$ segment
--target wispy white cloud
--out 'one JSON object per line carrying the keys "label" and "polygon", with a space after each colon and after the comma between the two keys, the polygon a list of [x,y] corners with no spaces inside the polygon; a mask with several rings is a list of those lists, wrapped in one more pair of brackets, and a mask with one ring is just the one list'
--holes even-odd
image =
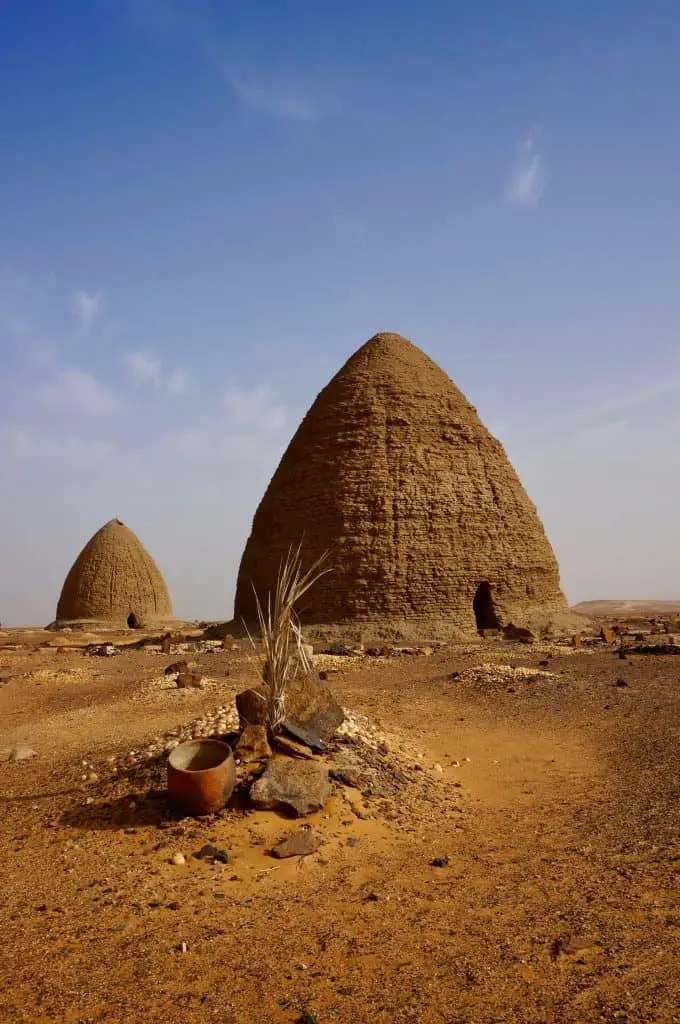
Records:
{"label": "wispy white cloud", "polygon": [[267,87],[248,81],[229,72],[227,77],[236,94],[244,103],[257,110],[280,118],[310,122],[319,121],[324,115],[324,111],[318,102],[310,96],[304,94],[294,87],[281,85]]}
{"label": "wispy white cloud", "polygon": [[316,89],[301,86],[298,80],[282,75],[273,76],[269,68],[264,74],[260,71],[244,71],[242,61],[228,59],[214,40],[221,34],[206,10],[194,0],[125,0],[123,7],[129,21],[138,28],[156,35],[170,31],[181,32],[184,39],[199,48],[207,59],[214,64],[222,76],[242,102],[254,109],[278,118],[314,123],[334,112],[338,105],[321,98]]}
{"label": "wispy white cloud", "polygon": [[38,399],[43,406],[51,410],[98,416],[111,414],[119,408],[118,398],[91,374],[80,370],[59,372],[52,380],[40,386],[38,390]]}
{"label": "wispy white cloud", "polygon": [[161,359],[153,357],[141,351],[136,351],[123,354],[122,360],[130,372],[135,386],[150,385],[155,389],[163,392],[171,397],[182,397],[197,391],[197,385],[191,376],[183,368],[176,368],[166,375],[163,371],[163,365]]}
{"label": "wispy white cloud", "polygon": [[131,373],[135,385],[151,384],[155,387],[159,387],[161,371],[161,360],[152,357],[141,351],[136,351],[127,353],[122,356],[123,363],[127,366]]}
{"label": "wispy white cloud", "polygon": [[195,461],[211,462],[217,460],[252,467],[265,466],[271,470],[280,456],[285,439],[287,420],[286,410],[277,401],[273,391],[263,387],[251,389],[231,384],[222,394],[217,408],[183,429],[171,432],[167,438],[170,449],[180,456]]}
{"label": "wispy white cloud", "polygon": [[74,297],[74,307],[79,323],[79,329],[82,334],[87,334],[100,314],[103,294],[101,290],[92,293],[82,290],[78,290]]}
{"label": "wispy white cloud", "polygon": [[518,144],[513,171],[507,189],[507,196],[510,202],[523,207],[536,207],[545,193],[546,185],[546,174],[544,158],[533,135],[529,135]]}

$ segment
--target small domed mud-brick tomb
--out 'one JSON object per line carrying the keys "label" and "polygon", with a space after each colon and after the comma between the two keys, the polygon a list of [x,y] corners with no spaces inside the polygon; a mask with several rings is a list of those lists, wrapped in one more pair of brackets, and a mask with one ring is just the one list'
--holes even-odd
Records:
{"label": "small domed mud-brick tomb", "polygon": [[172,606],[165,582],[155,563],[133,532],[118,519],[113,519],[102,527],[84,547],[66,577],[57,607],[56,624],[62,626],[75,622],[89,622],[108,626],[137,628],[161,623],[172,618]]}
{"label": "small domed mud-brick tomb", "polygon": [[257,510],[239,570],[234,616],[256,622],[255,589],[262,600],[272,589],[285,554],[302,541],[304,557],[310,562],[330,548],[333,571],[317,582],[298,608],[304,625],[349,625],[365,636],[444,639],[473,635],[476,630],[512,624],[539,630],[568,617],[568,606],[560,588],[558,565],[535,509],[499,442],[485,428],[472,405],[448,377],[426,354],[397,334],[381,333],[370,339],[348,361],[318,396],[290,443]]}

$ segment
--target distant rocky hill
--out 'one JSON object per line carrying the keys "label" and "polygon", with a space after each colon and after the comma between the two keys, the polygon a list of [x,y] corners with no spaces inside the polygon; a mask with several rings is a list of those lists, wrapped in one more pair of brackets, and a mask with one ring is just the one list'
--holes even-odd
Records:
{"label": "distant rocky hill", "polygon": [[596,600],[580,602],[572,607],[572,611],[591,617],[609,616],[616,617],[644,617],[680,615],[680,601],[656,600]]}

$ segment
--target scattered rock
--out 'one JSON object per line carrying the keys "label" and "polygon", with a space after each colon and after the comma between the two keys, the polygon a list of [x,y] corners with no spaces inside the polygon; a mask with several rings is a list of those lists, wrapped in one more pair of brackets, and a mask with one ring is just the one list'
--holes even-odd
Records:
{"label": "scattered rock", "polygon": [[168,675],[185,673],[190,671],[190,666],[188,662],[184,660],[169,664],[164,671],[164,675],[168,676]]}
{"label": "scattered rock", "polygon": [[534,643],[535,637],[530,629],[517,626],[511,622],[503,627],[503,634],[506,639],[528,643]]}
{"label": "scattered rock", "polygon": [[356,650],[343,643],[336,642],[329,645],[329,646],[324,653],[336,656],[353,656]]}
{"label": "scattered rock", "polygon": [[201,675],[188,672],[182,672],[177,676],[176,684],[178,688],[191,688],[204,689],[204,680]]}
{"label": "scattered rock", "polygon": [[279,842],[272,850],[272,856],[278,859],[283,859],[293,857],[301,857],[310,855],[318,850],[319,844],[319,838],[309,829],[302,829],[292,833]]}
{"label": "scattered rock", "polygon": [[102,656],[106,657],[118,655],[122,652],[113,645],[109,644],[103,645],[94,645],[87,648],[88,653],[95,656]]}
{"label": "scattered rock", "polygon": [[343,722],[345,717],[343,709],[335,699],[330,689],[316,677],[308,674],[302,674],[291,681],[286,694],[286,720],[289,730],[291,726],[301,728],[308,734],[314,736],[316,741],[327,742],[332,737]]}
{"label": "scattered rock", "polygon": [[204,860],[211,864],[219,863],[228,864],[229,856],[227,852],[218,848],[211,844],[205,844],[198,852],[194,854],[195,859]]}
{"label": "scattered rock", "polygon": [[317,753],[324,753],[325,749],[325,745],[322,739],[311,731],[291,722],[284,721],[282,725],[283,732],[288,734],[295,740],[305,745]]}
{"label": "scattered rock", "polygon": [[270,761],[264,773],[252,786],[250,792],[251,799],[256,806],[266,809],[282,809],[300,817],[322,808],[331,794],[331,785],[327,768],[319,762],[299,761],[278,758]]}
{"label": "scattered rock", "polygon": [[360,790],[364,788],[364,781],[357,772],[350,768],[344,768],[331,770],[330,774],[333,779],[348,787]]}
{"label": "scattered rock", "polygon": [[280,751],[293,757],[302,758],[308,760],[316,760],[316,757],[309,748],[299,743],[284,735],[279,734],[274,737],[274,744]]}
{"label": "scattered rock", "polygon": [[434,858],[430,863],[431,867],[439,868],[443,868],[449,865],[449,858],[450,857],[446,856]]}
{"label": "scattered rock", "polygon": [[261,688],[250,688],[237,694],[235,700],[239,718],[239,727],[244,731],[248,725],[265,725],[267,715],[267,699],[265,689]]}
{"label": "scattered rock", "polygon": [[[316,675],[301,673],[290,682],[286,692],[286,719],[288,730],[296,727],[303,730],[317,741],[326,742],[332,737],[345,718],[344,712],[333,696],[329,688],[323,685]],[[266,686],[262,686],[243,691],[236,696],[236,704],[242,729],[249,724],[264,724],[266,719],[267,695]]]}
{"label": "scattered rock", "polygon": [[181,852],[176,852],[171,859],[172,864],[177,866],[181,866],[186,864],[186,859]]}
{"label": "scattered rock", "polygon": [[235,756],[245,763],[262,760],[270,757],[272,752],[267,737],[267,731],[264,725],[247,725],[243,731],[235,748]]}
{"label": "scattered rock", "polygon": [[20,744],[10,749],[8,760],[16,762],[28,760],[38,756],[38,752],[31,747],[25,744]]}

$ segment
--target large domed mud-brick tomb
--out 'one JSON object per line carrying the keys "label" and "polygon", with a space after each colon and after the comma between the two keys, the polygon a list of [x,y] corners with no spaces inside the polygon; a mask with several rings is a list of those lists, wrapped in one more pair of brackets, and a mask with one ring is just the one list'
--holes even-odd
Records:
{"label": "large domed mud-brick tomb", "polygon": [[309,626],[345,626],[364,636],[445,639],[474,635],[477,630],[510,624],[542,630],[569,618],[568,606],[560,587],[558,565],[535,508],[500,444],[485,428],[472,405],[450,379],[426,354],[398,334],[380,333],[361,346],[319,394],[289,444],[257,510],[239,569],[234,615],[248,623],[257,621],[254,587],[261,599],[272,591],[282,559],[302,541],[304,559],[310,563],[328,549],[333,570],[317,582],[299,607],[302,622]]}
{"label": "large domed mud-brick tomb", "polygon": [[63,626],[76,622],[86,622],[118,628],[134,628],[157,625],[172,619],[172,606],[166,584],[154,561],[133,532],[118,519],[113,519],[102,527],[86,544],[67,575],[58,603],[55,625]]}

